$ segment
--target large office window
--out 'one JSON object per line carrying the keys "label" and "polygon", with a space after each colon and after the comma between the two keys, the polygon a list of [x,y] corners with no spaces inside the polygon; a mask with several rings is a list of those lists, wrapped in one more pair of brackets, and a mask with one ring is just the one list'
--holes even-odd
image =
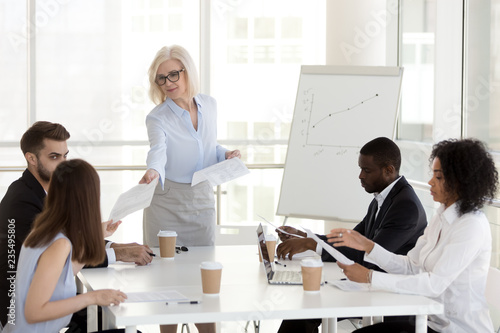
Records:
{"label": "large office window", "polygon": [[[486,143],[493,150],[497,166],[500,166],[500,59],[499,55],[500,47],[500,0],[491,0],[478,3],[473,1],[467,2],[465,21],[465,30],[464,39],[466,43],[464,48],[465,60],[464,91],[462,124],[465,136],[478,138]],[[485,209],[492,227],[493,241],[493,250],[492,265],[500,267],[500,208],[490,206]]]}
{"label": "large office window", "polygon": [[[305,9],[302,1],[237,1],[215,0],[202,10],[210,11],[210,26],[202,26],[200,0],[128,0],[16,1],[0,0],[1,29],[2,35],[0,65],[3,74],[0,80],[3,97],[0,101],[1,131],[0,167],[25,166],[25,161],[19,148],[19,139],[28,126],[36,120],[45,120],[62,123],[72,134],[69,142],[70,158],[83,158],[101,169],[103,219],[107,218],[117,195],[138,183],[143,171],[126,170],[145,165],[148,146],[145,117],[155,105],[149,100],[147,70],[157,50],[165,45],[180,44],[188,50],[196,62],[200,74],[208,69],[202,68],[201,31],[210,29],[209,43],[212,51],[209,71],[211,79],[208,86],[202,87],[218,100],[218,132],[221,143],[231,149],[241,149],[245,163],[271,166],[284,163],[288,136],[301,64],[324,64],[325,25],[324,0],[316,2]],[[251,175],[223,186],[219,214],[221,223],[254,223],[256,213],[278,221],[283,218],[274,216],[278,200],[282,169],[274,168],[253,170]],[[142,241],[142,215],[138,213],[129,218],[115,236],[122,241]],[[1,172],[0,196],[4,194],[9,184],[20,176],[20,172]]]}
{"label": "large office window", "polygon": [[468,8],[466,35],[467,44],[465,51],[467,58],[466,66],[467,74],[464,81],[465,92],[464,97],[464,125],[467,136],[476,137],[488,143],[493,150],[500,151],[500,35],[500,0],[485,1],[480,5],[471,1]]}
{"label": "large office window", "polygon": [[[274,216],[279,197],[282,170],[278,166],[284,164],[301,65],[321,65],[326,63],[326,17],[327,1],[274,0],[127,0],[17,1],[0,0],[0,60],[2,97],[0,101],[0,167],[22,167],[26,163],[19,148],[19,139],[28,126],[37,119],[63,123],[72,134],[69,144],[71,158],[80,157],[99,167],[103,186],[102,213],[105,220],[119,194],[137,183],[144,170],[133,170],[144,166],[148,147],[144,118],[154,106],[148,97],[147,69],[157,50],[164,45],[180,44],[187,48],[197,63],[204,84],[203,89],[218,100],[218,136],[221,143],[231,149],[241,149],[244,162],[257,167],[251,175],[223,185],[218,215],[221,223],[255,223],[257,214],[280,223],[284,218]],[[432,143],[450,137],[477,137],[485,141],[496,152],[500,151],[500,88],[498,46],[500,1],[401,0],[399,64],[405,67],[397,141],[403,152],[402,173],[411,180],[424,183],[429,179],[428,158]],[[141,214],[135,214],[119,231],[117,237],[124,241],[141,241]],[[487,210],[494,231],[495,251],[500,252],[499,209],[490,206]],[[21,173],[17,172],[0,172],[0,196]],[[417,190],[430,214],[435,206],[424,189]],[[339,8],[360,6],[359,2],[344,0]],[[380,52],[370,48],[359,48],[358,52]],[[500,166],[499,154],[494,154]],[[353,27],[355,31],[364,24]]]}
{"label": "large office window", "polygon": [[[401,113],[398,135],[403,156],[402,173],[412,180],[425,184],[430,179],[428,158],[433,143],[450,138],[475,137],[487,143],[498,166],[500,162],[500,114],[498,110],[500,96],[498,67],[500,63],[497,56],[498,42],[500,1],[465,2],[428,0],[410,1],[402,0],[401,7],[400,64],[405,67],[402,92]],[[490,204],[484,208],[490,222],[493,238],[493,248],[492,265],[500,266],[500,209]],[[437,205],[431,201],[425,186],[418,186],[417,191],[429,216],[432,216]]]}
{"label": "large office window", "polygon": [[404,67],[403,86],[401,100],[400,135],[400,139],[431,142],[433,137],[432,128],[434,112],[434,70],[435,64],[434,49],[436,28],[436,0],[427,0],[423,1],[402,1],[401,24],[400,64]]}
{"label": "large office window", "polygon": [[[248,163],[270,165],[284,163],[288,139],[296,96],[301,64],[320,65],[325,64],[325,1],[314,1],[305,6],[303,1],[295,0],[260,0],[256,1],[214,1],[211,13],[211,67],[211,94],[218,100],[219,138],[233,148],[242,150],[243,159]],[[232,182],[224,186],[227,196],[221,211],[224,221],[247,223],[258,219],[258,214],[276,222],[282,221],[282,217],[275,217],[276,208],[278,203],[282,174],[282,170],[255,170],[251,177]],[[221,11],[221,2],[225,5]]]}

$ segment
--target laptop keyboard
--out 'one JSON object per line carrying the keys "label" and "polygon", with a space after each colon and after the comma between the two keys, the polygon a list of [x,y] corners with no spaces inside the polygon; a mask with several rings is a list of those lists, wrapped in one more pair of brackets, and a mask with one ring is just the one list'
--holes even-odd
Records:
{"label": "laptop keyboard", "polygon": [[300,271],[275,271],[272,280],[276,282],[301,283],[302,283],[302,275]]}

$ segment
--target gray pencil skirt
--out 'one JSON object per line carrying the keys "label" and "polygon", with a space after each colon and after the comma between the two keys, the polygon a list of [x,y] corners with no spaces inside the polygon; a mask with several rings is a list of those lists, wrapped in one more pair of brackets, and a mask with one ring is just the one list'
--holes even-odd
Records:
{"label": "gray pencil skirt", "polygon": [[144,210],[143,221],[144,243],[152,247],[157,247],[159,244],[157,235],[160,230],[173,230],[177,232],[177,245],[194,246],[209,246],[214,245],[215,233],[215,202],[213,188],[207,181],[195,185],[178,183],[165,179],[163,191],[159,182],[157,186],[150,206]]}

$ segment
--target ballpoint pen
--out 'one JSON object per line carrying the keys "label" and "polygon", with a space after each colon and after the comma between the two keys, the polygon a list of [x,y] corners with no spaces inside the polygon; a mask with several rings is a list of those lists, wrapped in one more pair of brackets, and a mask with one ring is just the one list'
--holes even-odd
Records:
{"label": "ballpoint pen", "polygon": [[193,300],[189,301],[178,301],[166,302],[166,305],[170,305],[185,304],[199,304],[202,302],[197,300],[196,300]]}

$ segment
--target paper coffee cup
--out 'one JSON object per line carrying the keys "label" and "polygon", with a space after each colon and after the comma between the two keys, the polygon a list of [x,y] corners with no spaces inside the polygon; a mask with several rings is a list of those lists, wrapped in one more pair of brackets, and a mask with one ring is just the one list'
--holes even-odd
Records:
{"label": "paper coffee cup", "polygon": [[303,290],[307,292],[319,292],[321,283],[322,272],[323,262],[319,259],[306,258],[301,261],[301,266],[303,285]]}
{"label": "paper coffee cup", "polygon": [[276,246],[277,238],[273,235],[266,235],[266,245],[269,256],[269,258],[271,262],[274,262]]}
{"label": "paper coffee cup", "polygon": [[208,295],[218,295],[220,291],[221,276],[222,270],[222,265],[218,262],[202,262],[200,265],[201,276],[202,280],[202,286],[203,294]]}
{"label": "paper coffee cup", "polygon": [[174,259],[175,253],[175,248],[177,233],[174,231],[164,231],[160,230],[158,234],[160,250],[160,258]]}

